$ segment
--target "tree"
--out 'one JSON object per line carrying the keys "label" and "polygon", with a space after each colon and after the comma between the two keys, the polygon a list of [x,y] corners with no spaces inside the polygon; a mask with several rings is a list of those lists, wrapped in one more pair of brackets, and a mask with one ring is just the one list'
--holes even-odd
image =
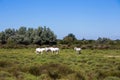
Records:
{"label": "tree", "polygon": [[77,40],[74,34],[71,33],[69,34],[63,38],[64,43],[66,44],[70,44],[75,43],[73,42]]}
{"label": "tree", "polygon": [[48,44],[48,45],[52,42],[56,42],[56,36],[53,31],[50,30],[52,29],[45,27],[47,26],[41,27],[40,26],[36,29],[30,28],[27,29],[26,27],[21,27],[17,30],[11,29],[10,28],[5,30],[6,31],[0,32],[0,43],[3,44],[7,44],[5,43],[11,44],[15,43],[18,44],[22,44],[26,45],[34,43],[33,44],[41,45]]}
{"label": "tree", "polygon": [[5,34],[6,33],[2,32],[0,34],[0,42],[1,44],[5,44],[6,43]]}
{"label": "tree", "polygon": [[100,44],[108,44],[112,41],[108,38],[103,38],[99,37],[97,40],[97,43]]}
{"label": "tree", "polygon": [[49,29],[51,28],[46,28],[46,27],[45,25],[43,31],[41,35],[43,45],[44,44],[49,44],[53,42],[56,42],[56,35],[53,33],[54,32]]}
{"label": "tree", "polygon": [[[26,39],[24,39],[29,41],[29,43],[32,43],[33,42],[33,38],[34,36],[32,36],[32,33],[34,32],[34,29],[33,28],[28,28],[27,32],[27,31],[25,36],[26,36]],[[29,40],[28,40],[29,39]]]}
{"label": "tree", "polygon": [[35,44],[42,45],[42,42],[39,36],[35,36],[33,42]]}
{"label": "tree", "polygon": [[40,34],[38,29],[35,29],[32,34],[31,37],[33,41],[32,43],[35,44],[41,45],[42,39],[41,41],[41,36],[40,35],[42,34]]}
{"label": "tree", "polygon": [[14,46],[16,43],[15,36],[12,36],[8,38],[7,41],[7,45],[10,46]]}
{"label": "tree", "polygon": [[15,30],[13,29],[9,29],[11,28],[5,30],[5,34],[6,40],[10,37],[15,35]]}
{"label": "tree", "polygon": [[22,28],[21,26],[17,32],[19,35],[25,35],[27,30],[26,27],[22,26]]}

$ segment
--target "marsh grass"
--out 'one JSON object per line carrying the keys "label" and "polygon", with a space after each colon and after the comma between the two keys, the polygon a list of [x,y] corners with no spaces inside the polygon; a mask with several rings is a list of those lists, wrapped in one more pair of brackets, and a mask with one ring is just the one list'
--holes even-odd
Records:
{"label": "marsh grass", "polygon": [[[82,51],[80,55],[71,49],[66,49],[60,50],[60,52],[58,55],[50,53],[39,54],[35,54],[35,49],[31,49],[33,48],[29,49],[0,49],[0,80],[72,80],[109,80],[107,79],[114,80],[120,80],[120,58],[118,57],[113,57],[115,56],[120,56],[120,50],[88,50],[90,49],[82,50]],[[108,56],[112,56],[112,57],[108,57]]]}

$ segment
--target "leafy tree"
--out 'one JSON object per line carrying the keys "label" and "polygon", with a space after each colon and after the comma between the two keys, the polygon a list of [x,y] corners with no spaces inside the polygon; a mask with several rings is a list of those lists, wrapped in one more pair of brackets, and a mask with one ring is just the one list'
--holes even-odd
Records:
{"label": "leafy tree", "polygon": [[41,45],[42,43],[40,42],[42,42],[39,36],[35,36],[33,42],[35,44]]}
{"label": "leafy tree", "polygon": [[74,34],[71,33],[69,34],[66,36],[65,36],[63,40],[65,44],[70,44],[77,40]]}
{"label": "leafy tree", "polygon": [[31,37],[33,41],[32,43],[35,44],[41,45],[41,37],[40,37],[37,29],[35,29],[32,34]]}
{"label": "leafy tree", "polygon": [[41,35],[43,45],[44,44],[50,44],[52,42],[56,42],[56,35],[54,35],[54,33],[49,29],[51,28],[46,28],[44,25],[43,33]]}
{"label": "leafy tree", "polygon": [[[32,34],[34,31],[34,29],[32,28],[28,28],[28,29],[25,36],[26,36],[26,39],[24,39],[29,41],[28,43],[32,43],[33,41],[33,37],[35,36],[32,36]],[[28,40],[28,39],[29,39],[30,40]]]}
{"label": "leafy tree", "polygon": [[19,35],[25,35],[27,30],[26,27],[22,26],[22,28],[21,26],[17,32]]}
{"label": "leafy tree", "polygon": [[23,44],[24,36],[25,35],[15,35],[14,37],[17,44]]}
{"label": "leafy tree", "polygon": [[97,40],[97,43],[100,44],[108,44],[112,41],[108,38],[103,38],[99,37]]}
{"label": "leafy tree", "polygon": [[5,32],[1,32],[0,35],[0,42],[1,44],[5,44],[6,42],[5,36]]}
{"label": "leafy tree", "polygon": [[27,28],[23,26],[24,27],[21,27],[17,30],[13,29],[9,29],[11,28],[4,30],[6,31],[0,32],[0,43],[3,44],[7,43],[10,44],[14,44],[12,43],[19,44],[25,44],[23,45],[35,44],[39,45],[48,44],[48,45],[52,42],[56,42],[56,36],[53,31],[50,30],[52,29],[45,27],[47,26],[41,27],[40,26],[36,29],[30,28],[27,29]]}
{"label": "leafy tree", "polygon": [[10,37],[15,35],[15,30],[13,29],[9,29],[11,28],[5,30],[5,34],[6,40]]}
{"label": "leafy tree", "polygon": [[15,36],[12,36],[7,39],[7,44],[10,46],[14,46],[16,43]]}
{"label": "leafy tree", "polygon": [[31,41],[29,37],[24,37],[24,39],[22,43],[26,45],[28,45],[32,42]]}
{"label": "leafy tree", "polygon": [[27,37],[31,37],[32,34],[34,30],[33,28],[28,28],[27,32],[26,30],[26,35]]}

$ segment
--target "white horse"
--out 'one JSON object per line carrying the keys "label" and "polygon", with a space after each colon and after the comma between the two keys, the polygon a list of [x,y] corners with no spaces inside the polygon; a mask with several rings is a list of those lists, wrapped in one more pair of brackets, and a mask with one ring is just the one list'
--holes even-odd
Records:
{"label": "white horse", "polygon": [[47,54],[48,51],[52,51],[50,52],[58,54],[59,52],[59,48],[47,47],[43,48],[36,48],[36,52],[35,50],[36,54],[42,53],[40,54],[43,54],[44,50]]}
{"label": "white horse", "polygon": [[47,52],[51,51],[49,47],[45,47],[45,51]]}
{"label": "white horse", "polygon": [[51,47],[49,49],[52,53],[56,52],[57,55],[59,52],[59,48],[55,48]]}
{"label": "white horse", "polygon": [[81,52],[81,48],[74,47],[74,50],[78,53],[80,54]]}
{"label": "white horse", "polygon": [[45,48],[36,48],[36,52],[35,50],[36,54],[37,54],[41,53],[42,55],[45,50]]}

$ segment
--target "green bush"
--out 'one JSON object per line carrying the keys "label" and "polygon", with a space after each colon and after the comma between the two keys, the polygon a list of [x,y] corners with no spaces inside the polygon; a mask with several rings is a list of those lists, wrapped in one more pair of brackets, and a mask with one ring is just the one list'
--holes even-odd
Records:
{"label": "green bush", "polygon": [[0,80],[9,80],[13,79],[12,75],[8,72],[2,71],[0,71]]}
{"label": "green bush", "polygon": [[13,65],[13,63],[7,60],[0,60],[0,67],[9,67]]}
{"label": "green bush", "polygon": [[109,76],[104,79],[105,80],[120,80],[120,78],[118,77],[113,76]]}

